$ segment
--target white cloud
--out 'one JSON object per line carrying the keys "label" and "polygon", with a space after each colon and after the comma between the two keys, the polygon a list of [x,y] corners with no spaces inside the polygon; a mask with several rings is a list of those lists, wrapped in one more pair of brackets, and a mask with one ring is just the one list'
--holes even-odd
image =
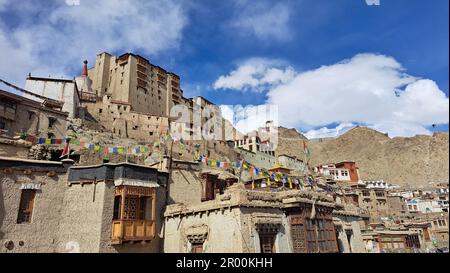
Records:
{"label": "white cloud", "polygon": [[[387,133],[392,137],[397,136],[412,136],[416,134],[430,134],[426,127],[435,124],[447,124],[449,120],[449,99],[441,89],[432,80],[419,78],[406,74],[403,67],[394,58],[382,55],[372,54],[358,54],[352,58],[335,64],[296,74],[292,79],[273,85],[267,93],[266,103],[272,105],[278,105],[280,124],[284,126],[307,129],[320,127],[307,133],[311,137],[319,134],[334,135],[342,133],[349,124],[362,124]],[[241,79],[228,86],[236,88],[250,86],[255,86],[255,79],[251,77],[235,77]],[[334,128],[320,128],[330,124],[341,124]],[[219,79],[226,79],[234,74],[223,76]]]}
{"label": "white cloud", "polygon": [[231,20],[230,25],[244,34],[251,34],[260,39],[270,39],[285,40],[289,38],[290,29],[289,25],[290,13],[290,9],[286,4],[280,3],[275,3],[268,1],[237,1],[237,8],[240,12]]}
{"label": "white cloud", "polygon": [[0,11],[5,8],[8,0],[0,0]]}
{"label": "white cloud", "polygon": [[294,78],[296,74],[294,69],[290,67],[279,68],[285,64],[279,60],[272,60],[261,58],[254,58],[245,61],[235,70],[229,73],[229,75],[221,76],[217,79],[213,85],[214,89],[237,89],[258,92],[266,91],[271,86],[272,86],[288,82]]}
{"label": "white cloud", "polygon": [[346,132],[356,126],[356,124],[350,123],[343,123],[333,128],[324,127],[317,129],[313,129],[308,131],[304,134],[308,139],[321,138],[327,138],[336,137]]}
{"label": "white cloud", "polygon": [[0,66],[0,75],[12,81],[23,81],[27,72],[38,73],[46,73],[42,76],[53,76],[66,75],[75,68],[81,67],[81,62],[85,57],[93,61],[96,54],[104,51],[115,52],[135,51],[139,50],[142,54],[152,55],[165,50],[177,48],[182,38],[182,31],[187,22],[186,15],[181,4],[175,1],[161,1],[102,0],[98,1],[80,1],[80,5],[68,5],[63,1],[53,1],[49,7],[42,7],[41,2],[28,2],[21,4],[24,8],[21,12],[17,7],[7,6],[14,11],[4,10],[14,16],[18,17],[19,24],[11,28],[4,22],[0,22],[0,46],[2,58],[10,60],[10,66]]}
{"label": "white cloud", "polygon": [[275,127],[279,125],[278,114],[278,106],[270,105],[249,105],[245,106],[237,105],[220,105],[221,112],[223,117],[232,123],[235,128],[240,132],[245,134],[257,130],[261,127],[264,127],[267,121],[272,121]]}

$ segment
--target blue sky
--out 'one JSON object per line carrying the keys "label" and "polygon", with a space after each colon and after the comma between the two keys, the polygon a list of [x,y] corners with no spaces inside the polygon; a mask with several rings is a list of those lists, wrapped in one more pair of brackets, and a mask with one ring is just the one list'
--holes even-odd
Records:
{"label": "blue sky", "polygon": [[[448,131],[449,57],[448,0],[381,0],[379,6],[368,6],[364,0],[250,1],[243,0],[217,1],[167,1],[162,4],[158,1],[99,1],[95,4],[80,0],[80,5],[66,5],[77,1],[51,0],[44,8],[40,1],[24,1],[0,0],[0,58],[7,61],[0,66],[0,78],[20,83],[28,72],[38,75],[71,77],[80,74],[82,59],[94,60],[96,54],[106,50],[114,54],[130,51],[149,57],[150,61],[181,75],[184,92],[188,96],[201,95],[218,104],[258,105],[276,103],[282,109],[279,124],[294,127],[314,137],[340,134],[357,124],[363,124],[396,136],[407,136],[435,131]],[[390,96],[398,88],[402,94],[401,99]],[[323,66],[329,67],[325,71],[317,69]],[[340,79],[330,79],[330,73]],[[428,99],[426,106],[420,102]],[[359,77],[353,81],[352,75]]]}

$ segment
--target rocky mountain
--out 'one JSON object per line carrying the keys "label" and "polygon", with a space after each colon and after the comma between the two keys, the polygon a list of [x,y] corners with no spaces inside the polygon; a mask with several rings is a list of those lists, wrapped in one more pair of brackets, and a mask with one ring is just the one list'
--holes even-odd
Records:
{"label": "rocky mountain", "polygon": [[419,135],[412,137],[399,137],[391,138],[384,134],[372,129],[364,127],[357,127],[336,138],[313,140],[309,140],[294,129],[288,129],[281,127],[279,131],[279,144],[277,150],[278,154],[286,154],[304,159],[303,141],[305,141],[310,151],[310,167],[325,163],[344,161],[355,161],[360,169],[360,175],[363,180],[384,180],[389,183],[414,186],[426,185],[431,182],[449,182],[449,133],[436,133],[431,136]]}

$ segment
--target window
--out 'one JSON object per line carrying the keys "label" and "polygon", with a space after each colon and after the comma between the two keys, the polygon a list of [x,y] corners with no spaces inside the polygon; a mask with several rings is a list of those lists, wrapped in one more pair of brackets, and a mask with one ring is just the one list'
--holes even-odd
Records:
{"label": "window", "polygon": [[409,248],[420,248],[420,243],[418,235],[408,235],[406,238],[406,246]]}
{"label": "window", "polygon": [[0,130],[4,130],[6,127],[6,123],[4,121],[0,121]]}
{"label": "window", "polygon": [[114,203],[113,216],[113,220],[121,219],[120,218],[120,210],[121,196],[115,196]]}
{"label": "window", "polygon": [[308,253],[312,253],[319,252],[323,253],[332,252],[338,252],[336,238],[334,227],[332,221],[328,219],[319,219],[311,220],[306,220],[307,242],[307,247]]}
{"label": "window", "polygon": [[385,197],[385,195],[384,191],[377,191],[375,192],[377,197]]}
{"label": "window", "polygon": [[[153,220],[153,208],[154,204],[153,203],[155,196],[154,190],[148,189],[146,188],[134,187],[128,186],[130,187],[116,187],[116,195],[114,199],[113,220],[144,220],[149,221]],[[122,196],[122,191],[124,193]]]}
{"label": "window", "polygon": [[26,189],[22,190],[19,208],[19,211],[17,221],[18,224],[23,223],[30,223],[31,221],[32,214],[34,203],[35,194],[36,190],[33,190]]}
{"label": "window", "polygon": [[266,233],[262,232],[259,234],[260,242],[261,253],[275,253],[275,243],[274,245],[275,239],[275,233]]}
{"label": "window", "polygon": [[308,220],[306,221],[307,239],[307,249],[308,253],[312,253],[317,252],[316,241],[316,234],[315,227],[312,222],[312,220]]}
{"label": "window", "polygon": [[299,223],[298,223],[291,225],[291,231],[294,253],[306,253],[305,230],[304,225]]}
{"label": "window", "polygon": [[48,128],[53,128],[55,124],[57,121],[57,119],[52,117],[49,117],[48,120],[49,124],[48,122]]}
{"label": "window", "polygon": [[202,253],[203,251],[203,243],[193,243],[191,249],[191,253]]}

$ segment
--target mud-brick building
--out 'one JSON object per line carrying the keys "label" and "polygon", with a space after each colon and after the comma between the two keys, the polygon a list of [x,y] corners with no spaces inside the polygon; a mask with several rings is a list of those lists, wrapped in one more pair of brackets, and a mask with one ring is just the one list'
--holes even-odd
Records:
{"label": "mud-brick building", "polygon": [[161,228],[163,220],[161,212],[166,200],[166,186],[168,173],[153,168],[127,163],[109,163],[91,166],[72,166],[73,161],[69,159],[59,162],[30,160],[15,158],[0,158],[0,252],[160,252],[162,248]]}
{"label": "mud-brick building", "polygon": [[398,252],[402,253],[409,252],[419,252],[421,248],[419,234],[415,231],[400,227],[395,228],[384,229],[368,229],[362,231],[362,236],[366,246],[366,251],[370,253],[387,253]]}
{"label": "mud-brick building", "polygon": [[333,211],[333,222],[335,227],[337,239],[339,250],[339,252],[344,253],[365,253],[366,251],[364,242],[362,236],[361,230],[361,226],[364,227],[364,218],[369,218],[355,211],[345,209]]}
{"label": "mud-brick building", "polygon": [[63,200],[64,198],[64,192],[67,186],[67,173],[68,169],[71,165],[71,161],[58,162],[31,160],[17,158],[1,157],[0,160],[0,252],[55,252],[58,248],[58,231]]}
{"label": "mud-brick building", "polygon": [[0,136],[6,138],[10,138],[23,133],[31,134],[37,137],[54,138],[61,138],[65,137],[66,131],[66,121],[69,114],[61,110],[64,103],[47,98],[37,97],[43,101],[40,102],[15,94],[21,92],[27,92],[27,91],[0,80]]}
{"label": "mud-brick building", "polygon": [[167,206],[165,211],[164,244],[164,252],[179,252],[183,253],[198,252],[272,253],[276,252],[285,253],[299,252],[303,253],[326,252],[338,252],[336,237],[332,216],[334,202],[323,194],[296,190],[281,192],[268,192],[247,190],[242,184],[238,183],[225,189],[223,194],[217,194],[214,199],[190,205],[180,203]]}

